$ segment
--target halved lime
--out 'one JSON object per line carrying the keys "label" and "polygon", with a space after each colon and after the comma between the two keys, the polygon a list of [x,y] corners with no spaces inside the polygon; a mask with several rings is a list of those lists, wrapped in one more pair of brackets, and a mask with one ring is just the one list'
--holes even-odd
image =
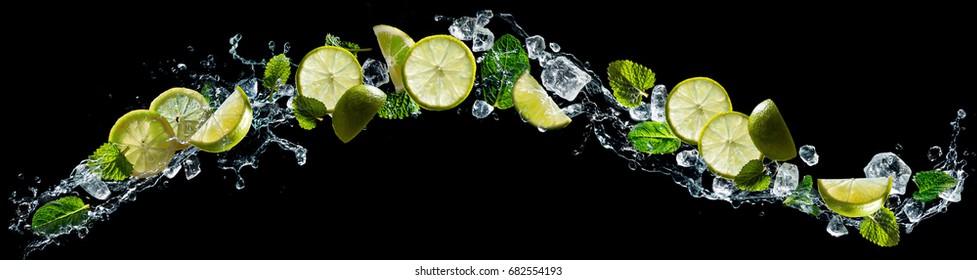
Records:
{"label": "halved lime", "polygon": [[332,118],[332,124],[335,134],[345,143],[347,143],[357,136],[373,118],[384,104],[386,100],[386,94],[380,89],[370,85],[356,85],[348,90],[340,99],[337,103],[335,111]]}
{"label": "halved lime", "polygon": [[168,122],[159,114],[153,111],[144,109],[137,109],[129,112],[118,119],[111,129],[108,141],[116,144],[133,167],[132,176],[138,178],[146,178],[157,174],[165,169],[174,156],[175,148],[174,134]]}
{"label": "halved lime", "polygon": [[310,51],[299,64],[296,75],[296,83],[299,94],[319,100],[326,106],[327,112],[332,112],[338,99],[351,87],[362,83],[362,69],[356,57],[345,49],[332,46],[323,46]]}
{"label": "halved lime", "polygon": [[206,121],[190,139],[190,143],[195,147],[203,151],[214,153],[218,153],[226,151],[232,148],[236,145],[246,136],[250,129],[253,117],[253,113],[249,98],[239,85]]}
{"label": "halved lime", "polygon": [[377,25],[373,27],[381,52],[387,63],[391,81],[395,87],[396,92],[402,92],[405,88],[402,76],[403,69],[403,65],[406,59],[408,52],[415,42],[405,33],[399,29],[388,25]]}
{"label": "halved lime", "polygon": [[527,70],[523,72],[514,85],[512,91],[513,105],[525,121],[544,130],[551,130],[563,128],[569,124],[571,120],[558,106],[552,98],[548,95],[544,89]]}
{"label": "halved lime", "polygon": [[780,161],[786,161],[794,158],[797,154],[797,149],[785,122],[775,103],[771,100],[767,99],[756,106],[749,117],[749,131],[751,138],[758,149],[767,157],[773,160]]}
{"label": "halved lime", "polygon": [[665,108],[666,118],[671,129],[677,137],[689,144],[698,145],[699,141],[698,137],[706,123],[714,116],[719,113],[733,111],[727,92],[718,82],[706,77],[696,77],[684,80],[674,87],[668,96]]}
{"label": "halved lime", "polygon": [[424,109],[435,111],[440,111],[453,108],[463,102],[473,88],[476,69],[475,59],[470,49],[464,43],[449,35],[432,35],[422,39],[412,46],[408,53],[404,63],[404,82],[408,92],[415,101]]}
{"label": "halved lime", "polygon": [[883,177],[879,178],[825,179],[818,179],[818,190],[821,197],[827,207],[831,210],[841,215],[849,217],[861,217],[868,216],[874,213],[883,206],[891,191],[892,181],[892,177]]}
{"label": "halved lime", "polygon": [[717,114],[706,123],[699,136],[699,154],[712,172],[728,179],[734,179],[745,164],[754,159],[761,159],[762,155],[753,144],[748,131],[748,116],[739,112],[727,112]]}
{"label": "halved lime", "polygon": [[179,87],[175,87],[165,91],[153,100],[150,106],[150,110],[159,113],[163,118],[167,120],[173,130],[178,141],[176,148],[180,150],[190,147],[188,140],[204,122],[211,113],[211,109],[206,99],[198,92],[191,89]]}

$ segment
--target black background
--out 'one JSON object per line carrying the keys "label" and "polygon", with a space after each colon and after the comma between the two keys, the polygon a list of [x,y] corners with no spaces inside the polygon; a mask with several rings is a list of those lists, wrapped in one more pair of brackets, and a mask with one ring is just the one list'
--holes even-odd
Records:
{"label": "black background", "polygon": [[[821,157],[820,165],[808,168],[795,159],[802,173],[827,178],[862,177],[862,168],[875,153],[904,148],[899,154],[916,172],[932,168],[925,154],[929,146],[949,144],[951,121],[960,107],[974,115],[972,35],[959,6],[886,6],[864,7],[815,5],[734,7],[648,3],[646,8],[617,4],[573,7],[569,2],[552,9],[525,7],[526,3],[436,4],[410,2],[388,3],[347,1],[309,6],[294,3],[224,6],[183,5],[135,7],[65,6],[60,13],[29,8],[26,22],[7,20],[9,56],[5,116],[8,161],[2,175],[5,190],[23,192],[27,183],[16,176],[41,177],[45,187],[66,176],[74,165],[103,143],[114,120],[129,110],[147,107],[152,98],[167,88],[187,85],[161,74],[154,80],[149,73],[183,63],[198,71],[201,58],[212,53],[229,73],[223,78],[236,81],[239,68],[227,53],[229,37],[242,33],[241,54],[252,59],[270,58],[267,41],[290,42],[293,62],[321,43],[326,32],[375,48],[372,25],[390,23],[417,39],[447,32],[447,23],[433,22],[434,15],[473,16],[480,8],[513,14],[522,27],[588,62],[599,74],[613,60],[628,59],[650,67],[668,88],[688,77],[711,76],[729,91],[735,110],[748,113],[756,103],[771,97],[779,106],[798,145],[815,144]],[[351,143],[343,145],[326,124],[312,131],[283,126],[275,132],[308,148],[308,164],[297,167],[291,154],[273,148],[263,156],[260,169],[244,169],[247,187],[236,191],[229,172],[217,169],[215,155],[201,154],[203,173],[190,182],[179,177],[164,188],[141,192],[136,202],[124,204],[108,221],[96,224],[85,239],[72,238],[29,257],[59,259],[916,259],[973,258],[976,245],[969,226],[977,212],[969,190],[948,212],[925,221],[896,248],[880,248],[862,239],[855,230],[840,239],[827,235],[824,222],[780,205],[747,205],[734,210],[728,203],[693,198],[664,175],[631,171],[626,163],[590,139],[580,156],[570,153],[582,142],[583,121],[576,121],[565,130],[542,133],[520,121],[513,111],[501,111],[499,121],[473,119],[470,114],[471,97],[460,106],[465,111],[424,112],[419,119],[396,121],[377,119]],[[4,257],[18,258],[26,239],[5,231]],[[962,149],[974,149],[971,130],[961,135]],[[499,37],[508,29],[495,17],[490,26]],[[2,210],[5,222],[15,212],[9,203]],[[380,59],[378,50],[360,56]]]}

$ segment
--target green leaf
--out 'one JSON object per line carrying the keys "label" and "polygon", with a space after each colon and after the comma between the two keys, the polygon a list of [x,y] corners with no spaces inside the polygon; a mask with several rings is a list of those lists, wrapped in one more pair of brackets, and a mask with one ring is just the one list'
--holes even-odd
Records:
{"label": "green leaf", "polygon": [[104,180],[108,180],[119,181],[128,178],[133,171],[133,166],[125,157],[115,144],[111,143],[105,143],[89,156],[87,164],[90,170]]}
{"label": "green leaf", "polygon": [[913,198],[924,203],[936,199],[939,195],[941,193],[956,185],[956,180],[951,176],[941,171],[934,170],[928,171],[919,172],[914,175],[913,180],[919,189],[913,194]]}
{"label": "green leaf", "polygon": [[88,219],[89,205],[86,205],[80,198],[73,196],[68,196],[49,202],[42,206],[35,212],[31,225],[34,232],[38,234],[55,235],[63,233],[67,231],[72,227],[84,225]]}
{"label": "green leaf", "polygon": [[745,164],[736,176],[734,180],[734,185],[741,190],[755,192],[762,191],[768,188],[771,181],[771,178],[763,173],[764,167],[760,159],[754,159]]}
{"label": "green leaf", "polygon": [[786,198],[783,202],[785,206],[791,207],[814,216],[818,216],[820,213],[820,209],[813,204],[813,195],[811,191],[813,187],[813,179],[810,175],[806,175],[802,179],[795,192]]}
{"label": "green leaf", "polygon": [[522,44],[516,37],[510,34],[505,34],[494,42],[493,47],[487,51],[484,57],[479,64],[479,72],[481,76],[481,87],[486,102],[500,109],[507,109],[513,107],[512,92],[512,88],[521,73],[530,69],[529,59],[525,50],[523,49]]}
{"label": "green leaf", "polygon": [[263,81],[263,86],[268,89],[273,93],[277,91],[279,87],[287,82],[291,73],[290,72],[290,60],[284,53],[275,56],[270,59],[265,66],[265,69]]}
{"label": "green leaf", "polygon": [[297,95],[292,100],[292,108],[294,111],[295,118],[303,129],[310,130],[315,128],[318,120],[322,118],[327,114],[327,110],[323,103],[313,98]]}
{"label": "green leaf", "polygon": [[212,82],[205,82],[201,88],[199,92],[200,92],[208,103],[212,102],[212,97],[214,93],[214,83]]}
{"label": "green leaf", "polygon": [[330,46],[340,47],[346,49],[352,53],[355,58],[359,51],[364,51],[364,49],[360,49],[359,45],[355,43],[341,40],[340,38],[331,34],[327,34],[325,40],[325,45]]}
{"label": "green leaf", "polygon": [[628,134],[628,138],[635,149],[641,152],[652,154],[665,154],[674,152],[680,147],[681,142],[670,130],[668,125],[660,122],[653,122],[650,121],[637,124]]}
{"label": "green leaf", "polygon": [[405,91],[401,92],[388,94],[384,104],[377,113],[379,117],[386,119],[403,119],[415,113],[419,112],[420,108],[411,98],[409,94]]}
{"label": "green leaf", "polygon": [[899,226],[897,225],[895,214],[885,206],[872,215],[864,218],[861,223],[860,232],[863,237],[871,242],[883,247],[889,247],[897,245],[900,240]]}
{"label": "green leaf", "polygon": [[639,64],[626,60],[618,60],[609,64],[608,69],[608,79],[614,95],[619,103],[628,108],[633,108],[639,106],[642,97],[649,96],[644,91],[654,86],[655,78],[655,73],[649,69]]}

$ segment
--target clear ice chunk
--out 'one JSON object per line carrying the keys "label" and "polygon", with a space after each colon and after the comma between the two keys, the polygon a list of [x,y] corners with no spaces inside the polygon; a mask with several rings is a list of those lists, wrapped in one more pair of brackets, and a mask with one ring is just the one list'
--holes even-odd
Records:
{"label": "clear ice chunk", "polygon": [[828,233],[834,237],[839,237],[848,234],[848,230],[842,220],[839,216],[835,215],[829,221],[828,225],[826,229]]}
{"label": "clear ice chunk", "polygon": [[565,107],[560,109],[564,112],[562,113],[566,114],[568,118],[573,118],[583,113],[584,112],[584,108],[582,104],[576,103]]}
{"label": "clear ice chunk", "polygon": [[676,161],[678,166],[685,167],[691,167],[695,165],[699,159],[697,149],[689,149],[691,150],[686,150],[679,152],[676,156]]}
{"label": "clear ice chunk", "polygon": [[109,189],[107,184],[99,178],[99,176],[90,170],[87,165],[83,163],[76,166],[72,172],[69,180],[82,187],[88,194],[97,199],[104,200],[110,196],[111,192]]}
{"label": "clear ice chunk", "polygon": [[785,197],[793,192],[797,188],[799,180],[798,173],[798,169],[796,165],[789,163],[784,163],[777,168],[772,191],[772,194],[778,197]]}
{"label": "clear ice chunk", "polygon": [[550,48],[553,52],[560,52],[561,48],[562,47],[558,44],[554,42],[552,42],[548,44]]}
{"label": "clear ice chunk", "polygon": [[378,87],[389,82],[389,76],[386,63],[371,58],[367,58],[362,66],[363,82],[365,84],[373,86]]}
{"label": "clear ice chunk", "polygon": [[896,195],[900,195],[905,193],[906,187],[912,173],[910,168],[903,160],[893,153],[889,152],[875,154],[871,160],[863,169],[865,176],[869,178],[892,177],[893,179],[891,194]]}
{"label": "clear ice chunk", "polygon": [[489,23],[491,18],[494,16],[493,12],[490,10],[481,10],[476,13],[475,22],[475,26],[478,27],[484,27]]}
{"label": "clear ice chunk", "polygon": [[632,120],[640,122],[642,121],[646,121],[652,118],[652,105],[649,103],[643,103],[633,108],[629,108],[629,113]]}
{"label": "clear ice chunk", "polygon": [[592,80],[591,76],[582,70],[574,63],[565,57],[561,56],[549,61],[542,72],[542,83],[546,89],[553,92],[558,96],[569,101],[573,101],[584,87]]}
{"label": "clear ice chunk", "polygon": [[902,211],[906,215],[910,222],[915,223],[920,221],[924,212],[923,206],[922,202],[920,202],[914,199],[909,199],[909,201],[903,206]]}
{"label": "clear ice chunk", "polygon": [[487,51],[493,47],[494,43],[495,37],[491,30],[483,27],[476,27],[473,37],[473,43],[472,52],[482,52]]}
{"label": "clear ice chunk", "polygon": [[249,78],[251,79],[240,80],[236,85],[241,87],[249,98],[252,99],[256,98],[258,93],[258,78]]}
{"label": "clear ice chunk", "polygon": [[166,177],[169,179],[172,179],[181,171],[182,167],[181,163],[176,161],[172,161],[168,167],[164,169],[161,173]]}
{"label": "clear ice chunk", "polygon": [[538,60],[545,59],[546,52],[545,50],[546,46],[544,38],[538,35],[533,35],[535,36],[528,37],[525,41],[528,58]]}
{"label": "clear ice chunk", "polygon": [[476,19],[471,17],[463,16],[455,19],[452,24],[449,28],[449,33],[453,36],[460,40],[468,41],[473,39],[476,25]]}
{"label": "clear ice chunk", "polygon": [[954,187],[947,190],[939,194],[939,197],[947,201],[952,202],[959,202],[961,199],[961,194],[963,190],[964,186],[964,180],[968,177],[968,173],[962,170],[957,170],[953,171],[948,171],[948,174],[955,179],[958,183]]}
{"label": "clear ice chunk", "polygon": [[193,179],[195,177],[199,174],[201,170],[200,167],[200,163],[198,158],[196,154],[194,154],[187,157],[182,163],[185,175],[187,180]]}
{"label": "clear ice chunk", "polygon": [[494,109],[494,107],[486,102],[482,100],[476,100],[473,105],[472,110],[472,114],[475,118],[480,119],[486,118]]}
{"label": "clear ice chunk", "polygon": [[819,157],[814,146],[810,145],[803,145],[799,150],[799,154],[802,160],[809,166],[813,166],[819,163]]}
{"label": "clear ice chunk", "polygon": [[668,93],[664,85],[658,85],[654,86],[650,95],[650,101],[651,119],[652,121],[663,122],[665,121],[665,107]]}
{"label": "clear ice chunk", "polygon": [[736,189],[732,181],[724,178],[719,177],[715,177],[712,185],[713,191],[718,197],[723,198],[729,198]]}
{"label": "clear ice chunk", "polygon": [[927,158],[931,161],[935,161],[940,158],[943,154],[942,148],[939,146],[932,146],[928,151]]}

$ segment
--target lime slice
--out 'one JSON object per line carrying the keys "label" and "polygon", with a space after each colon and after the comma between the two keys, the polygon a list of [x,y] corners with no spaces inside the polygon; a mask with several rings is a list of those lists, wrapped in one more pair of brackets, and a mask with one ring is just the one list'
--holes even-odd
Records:
{"label": "lime slice", "polygon": [[513,105],[525,121],[543,130],[550,130],[559,129],[567,126],[572,121],[558,106],[537,81],[531,76],[529,70],[523,72],[514,85],[512,91]]}
{"label": "lime slice", "polygon": [[165,119],[166,119],[173,130],[178,141],[176,148],[181,150],[189,147],[189,139],[203,123],[210,114],[211,109],[206,99],[198,92],[191,89],[179,87],[175,87],[165,91],[153,100],[150,106],[150,110],[158,113]]}
{"label": "lime slice", "polygon": [[330,46],[323,46],[310,51],[300,62],[296,75],[296,82],[299,94],[319,100],[326,106],[328,112],[332,112],[341,95],[351,87],[362,83],[362,69],[357,59],[346,49]]}
{"label": "lime slice", "polygon": [[190,139],[190,143],[195,147],[206,152],[217,153],[223,152],[232,148],[240,142],[250,130],[253,116],[252,107],[248,97],[241,87],[237,86],[235,90],[217,109],[205,122]]}
{"label": "lime slice", "polygon": [[671,129],[679,139],[693,145],[699,145],[699,135],[708,120],[719,113],[732,111],[732,107],[727,93],[724,88],[712,79],[704,77],[695,77],[683,81],[674,87],[667,98],[665,110],[666,118]]}
{"label": "lime slice", "polygon": [[734,179],[745,164],[754,159],[761,159],[762,155],[754,145],[748,132],[748,116],[739,112],[726,112],[717,114],[706,123],[700,134],[698,150],[700,155],[711,171],[728,179]]}
{"label": "lime slice", "polygon": [[403,66],[411,46],[416,42],[405,33],[399,29],[388,25],[377,25],[373,27],[381,52],[387,63],[391,81],[395,87],[396,92],[402,92],[405,88],[402,76]]}
{"label": "lime slice", "polygon": [[132,177],[145,178],[158,174],[165,169],[174,156],[176,141],[173,141],[174,134],[168,122],[158,113],[150,110],[140,109],[131,111],[119,118],[113,126],[110,132],[108,141],[117,144],[128,161],[133,165]]}
{"label": "lime slice", "polygon": [[404,82],[408,92],[415,101],[424,109],[435,111],[440,111],[453,108],[463,102],[473,88],[476,69],[475,59],[471,51],[464,43],[449,35],[433,35],[422,39],[412,46],[408,53],[404,63]]}
{"label": "lime slice", "polygon": [[749,118],[749,130],[750,136],[757,148],[768,158],[778,161],[786,161],[792,159],[797,156],[797,149],[785,122],[779,110],[772,100],[767,99],[756,106],[751,114]]}
{"label": "lime slice", "polygon": [[818,179],[818,190],[821,197],[827,207],[831,210],[841,215],[849,217],[862,217],[871,215],[881,208],[886,200],[890,192],[892,184],[892,177],[883,177],[879,178],[837,179]]}
{"label": "lime slice", "polygon": [[386,100],[386,94],[378,88],[368,85],[356,85],[348,90],[338,101],[332,117],[332,124],[335,134],[345,143],[347,143],[357,136],[373,118],[384,104]]}

